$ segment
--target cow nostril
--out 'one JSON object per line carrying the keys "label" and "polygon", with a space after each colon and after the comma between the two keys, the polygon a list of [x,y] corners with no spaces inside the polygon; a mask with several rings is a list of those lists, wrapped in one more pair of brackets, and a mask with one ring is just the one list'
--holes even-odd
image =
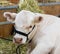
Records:
{"label": "cow nostril", "polygon": [[20,41],[22,41],[22,38],[20,38]]}

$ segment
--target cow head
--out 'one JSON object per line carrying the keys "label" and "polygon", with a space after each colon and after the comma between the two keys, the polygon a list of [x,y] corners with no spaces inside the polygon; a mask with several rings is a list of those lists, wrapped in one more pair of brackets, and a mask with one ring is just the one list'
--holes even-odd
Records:
{"label": "cow head", "polygon": [[[34,13],[29,11],[23,10],[21,11],[17,14],[15,13],[5,12],[4,15],[7,19],[8,21],[16,23],[15,24],[15,29],[18,31],[20,31],[26,34],[28,34],[31,30],[32,32],[32,29],[34,26],[35,25],[41,21],[42,17],[40,16],[38,16]],[[27,39],[27,37],[23,35],[21,35],[17,33],[14,35],[13,42],[15,42],[21,44],[25,43]],[[33,31],[30,35],[30,38],[28,35],[28,39],[30,39],[32,34],[34,33]]]}

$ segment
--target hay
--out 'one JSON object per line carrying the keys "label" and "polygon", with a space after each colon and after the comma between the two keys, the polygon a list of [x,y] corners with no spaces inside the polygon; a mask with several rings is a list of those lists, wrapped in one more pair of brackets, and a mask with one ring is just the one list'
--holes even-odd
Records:
{"label": "hay", "polygon": [[38,5],[38,2],[35,0],[20,0],[19,5],[18,12],[22,10],[28,10],[33,12],[37,12],[42,13],[44,11],[40,10],[40,9]]}
{"label": "hay", "polygon": [[[16,45],[14,44],[12,44],[14,43],[7,40],[0,39],[0,54],[16,54]],[[8,38],[11,39],[11,36]]]}

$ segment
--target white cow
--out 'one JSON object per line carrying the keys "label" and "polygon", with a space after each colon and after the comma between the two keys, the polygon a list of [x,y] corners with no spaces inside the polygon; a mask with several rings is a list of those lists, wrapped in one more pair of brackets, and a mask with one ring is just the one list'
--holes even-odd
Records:
{"label": "white cow", "polygon": [[[27,34],[29,32],[31,33],[28,35],[28,39],[31,39],[32,37],[32,40],[30,44],[31,48],[29,53],[26,54],[60,54],[60,19],[58,17],[51,15],[44,14],[38,13],[34,13],[29,11],[23,10],[18,13],[19,14],[8,12],[4,12],[4,17],[6,17],[9,22],[15,23],[15,29],[18,31],[20,31]],[[26,43],[27,37],[23,35],[21,35],[17,33],[16,33],[13,39],[13,42],[15,42],[19,44],[22,44]],[[35,28],[33,29],[32,30],[33,27]],[[33,26],[35,25],[35,27]]]}

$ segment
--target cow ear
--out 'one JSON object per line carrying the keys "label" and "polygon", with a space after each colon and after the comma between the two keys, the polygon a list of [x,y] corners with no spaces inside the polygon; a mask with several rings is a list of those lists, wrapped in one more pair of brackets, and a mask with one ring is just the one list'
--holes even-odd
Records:
{"label": "cow ear", "polygon": [[36,16],[34,19],[34,23],[38,23],[42,21],[43,17],[39,16]]}
{"label": "cow ear", "polygon": [[5,13],[3,14],[6,19],[7,17],[7,21],[12,22],[14,21],[16,17],[16,13],[7,12],[3,12]]}

